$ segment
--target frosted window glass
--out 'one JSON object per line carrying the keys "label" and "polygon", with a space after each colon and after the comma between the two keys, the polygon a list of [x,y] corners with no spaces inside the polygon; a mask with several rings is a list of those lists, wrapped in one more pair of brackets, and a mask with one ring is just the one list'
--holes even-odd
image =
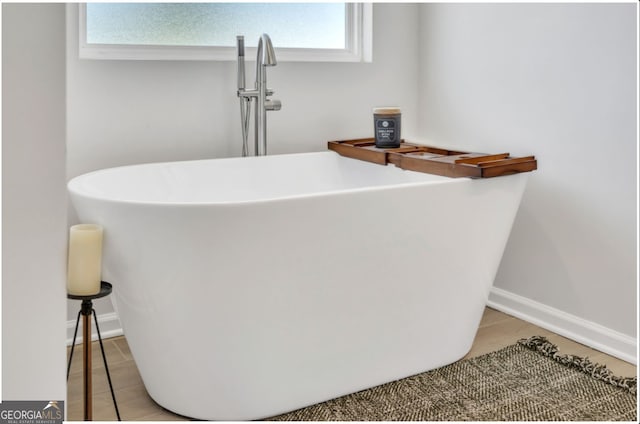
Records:
{"label": "frosted window glass", "polygon": [[245,45],[255,47],[261,34],[268,33],[276,47],[327,49],[345,49],[346,18],[345,3],[86,3],[86,42],[91,44],[157,45],[166,46],[235,46],[237,35],[245,35]]}

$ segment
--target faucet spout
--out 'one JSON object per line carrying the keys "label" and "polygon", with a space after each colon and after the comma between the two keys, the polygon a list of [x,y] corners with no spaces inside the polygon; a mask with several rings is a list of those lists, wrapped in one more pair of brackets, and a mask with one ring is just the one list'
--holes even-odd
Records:
{"label": "faucet spout", "polygon": [[[263,65],[264,66],[273,66],[277,65],[276,55],[270,38],[267,34],[263,34],[260,39],[258,48],[259,52],[258,54]],[[261,45],[263,47],[261,50]]]}
{"label": "faucet spout", "polygon": [[275,66],[277,63],[274,49],[270,38],[267,34],[263,34],[260,39],[258,45],[256,63],[256,81],[255,86],[257,93],[257,101],[255,137],[255,147],[256,155],[261,156],[267,154],[267,110],[279,110],[280,103],[277,104],[277,109],[269,107],[272,103],[267,97],[267,79],[266,66]]}
{"label": "faucet spout", "polygon": [[266,71],[263,67],[270,66],[276,66],[277,62],[275,52],[270,37],[266,34],[262,34],[262,35],[258,42],[256,62],[256,89],[260,89],[259,83],[263,83],[266,90]]}

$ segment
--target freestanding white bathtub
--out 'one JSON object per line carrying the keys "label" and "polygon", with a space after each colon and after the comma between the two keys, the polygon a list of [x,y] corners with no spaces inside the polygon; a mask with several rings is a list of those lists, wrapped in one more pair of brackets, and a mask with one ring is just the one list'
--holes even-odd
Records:
{"label": "freestanding white bathtub", "polygon": [[174,412],[199,419],[226,420],[261,419],[449,364],[469,352],[526,183],[527,173],[479,180],[441,177],[348,159],[331,152],[147,164],[102,170],[77,177],[68,183],[72,200],[81,221],[105,226],[103,279],[113,284],[116,308],[133,355],[149,394],[157,403]]}

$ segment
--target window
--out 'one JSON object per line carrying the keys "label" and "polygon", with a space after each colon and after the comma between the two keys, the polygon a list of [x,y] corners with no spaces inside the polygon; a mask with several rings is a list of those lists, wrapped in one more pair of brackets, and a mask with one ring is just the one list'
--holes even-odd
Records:
{"label": "window", "polygon": [[268,33],[273,41],[279,60],[288,61],[371,61],[371,4],[337,3],[89,3],[79,5],[80,57],[94,59],[235,60],[236,35],[244,35],[248,59],[255,55],[255,47],[261,34]]}

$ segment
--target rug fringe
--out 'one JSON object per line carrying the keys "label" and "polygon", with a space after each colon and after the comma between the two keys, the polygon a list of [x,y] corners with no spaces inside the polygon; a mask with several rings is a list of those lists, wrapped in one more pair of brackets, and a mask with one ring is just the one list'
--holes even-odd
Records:
{"label": "rug fringe", "polygon": [[527,339],[522,339],[518,340],[518,344],[551,358],[557,362],[569,367],[574,368],[591,376],[594,378],[624,389],[634,395],[637,393],[637,376],[631,377],[620,377],[616,376],[604,365],[591,362],[587,357],[581,357],[573,355],[559,355],[557,346],[548,341],[545,337],[539,336],[533,336]]}

